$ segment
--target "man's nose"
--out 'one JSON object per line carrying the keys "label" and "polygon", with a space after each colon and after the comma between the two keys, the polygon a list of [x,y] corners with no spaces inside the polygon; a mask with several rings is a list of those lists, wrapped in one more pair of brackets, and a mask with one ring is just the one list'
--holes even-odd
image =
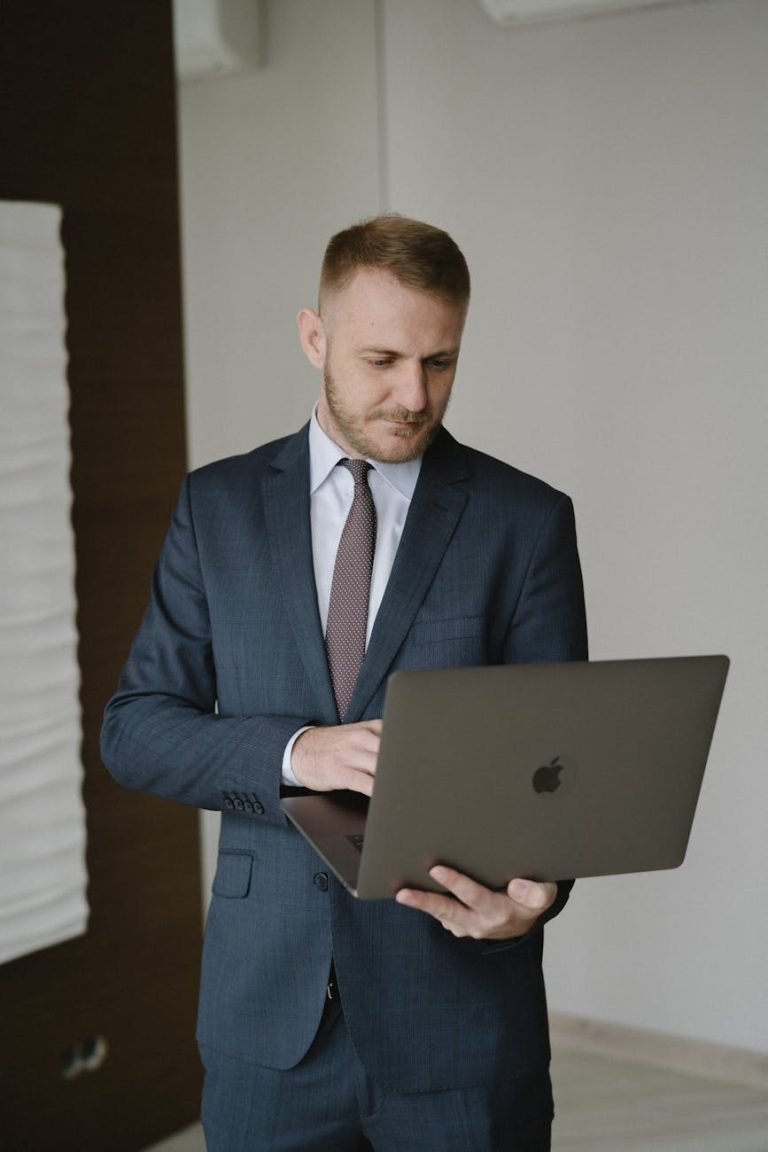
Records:
{"label": "man's nose", "polygon": [[395,398],[400,406],[414,412],[421,412],[428,404],[427,384],[427,368],[421,361],[403,361],[395,392]]}

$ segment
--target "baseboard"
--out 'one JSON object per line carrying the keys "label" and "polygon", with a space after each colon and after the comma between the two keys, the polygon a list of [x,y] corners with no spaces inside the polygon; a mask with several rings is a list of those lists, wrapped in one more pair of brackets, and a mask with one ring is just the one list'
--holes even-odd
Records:
{"label": "baseboard", "polygon": [[680,1072],[752,1087],[768,1091],[768,1054],[684,1038],[666,1034],[552,1012],[550,1019],[552,1046],[667,1068]]}

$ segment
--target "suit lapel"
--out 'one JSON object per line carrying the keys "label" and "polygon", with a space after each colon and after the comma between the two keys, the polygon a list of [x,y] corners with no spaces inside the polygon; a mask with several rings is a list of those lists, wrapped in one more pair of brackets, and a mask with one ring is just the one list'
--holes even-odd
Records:
{"label": "suit lapel", "polygon": [[443,430],[435,443],[426,454],[387,587],[377,617],[349,711],[349,720],[358,719],[385,679],[424,599],[462,514],[467,500],[466,484],[461,483],[469,474],[468,463],[460,445]]}
{"label": "suit lapel", "polygon": [[281,588],[297,647],[309,678],[322,700],[326,722],[331,723],[337,715],[318,610],[312,551],[309,489],[310,485],[308,431],[307,425],[284,446],[272,462],[262,481],[262,495],[265,521],[272,555],[281,584]]}
{"label": "suit lapel", "polygon": [[[425,597],[464,510],[468,495],[464,482],[470,474],[465,453],[447,432],[443,430],[425,457],[387,588],[383,597],[349,711],[348,721],[358,720],[383,683]],[[326,723],[332,723],[337,715],[318,610],[311,539],[308,425],[285,444],[262,479],[263,508],[270,547],[296,643],[308,676],[320,696]]]}

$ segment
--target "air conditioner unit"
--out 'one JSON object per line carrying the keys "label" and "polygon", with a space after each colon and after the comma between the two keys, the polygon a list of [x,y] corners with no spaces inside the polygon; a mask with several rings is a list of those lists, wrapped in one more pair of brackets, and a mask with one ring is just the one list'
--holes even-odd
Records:
{"label": "air conditioner unit", "polygon": [[667,6],[703,2],[703,0],[478,0],[486,13],[498,24],[510,26],[528,23],[578,18],[645,8]]}
{"label": "air conditioner unit", "polygon": [[183,81],[253,69],[263,63],[264,43],[262,12],[263,0],[173,0],[174,35],[177,78]]}

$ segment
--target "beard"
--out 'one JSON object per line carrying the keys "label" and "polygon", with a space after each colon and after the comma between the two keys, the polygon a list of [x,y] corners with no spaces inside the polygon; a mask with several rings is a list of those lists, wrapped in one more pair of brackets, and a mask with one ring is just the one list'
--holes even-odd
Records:
{"label": "beard", "polygon": [[[399,406],[375,408],[364,413],[354,409],[342,396],[339,388],[326,364],[323,372],[324,396],[333,427],[324,431],[344,449],[351,449],[361,457],[388,463],[401,463],[421,457],[440,430],[450,395],[449,391],[436,409],[432,406],[416,413]],[[408,425],[398,428],[392,421]]]}

